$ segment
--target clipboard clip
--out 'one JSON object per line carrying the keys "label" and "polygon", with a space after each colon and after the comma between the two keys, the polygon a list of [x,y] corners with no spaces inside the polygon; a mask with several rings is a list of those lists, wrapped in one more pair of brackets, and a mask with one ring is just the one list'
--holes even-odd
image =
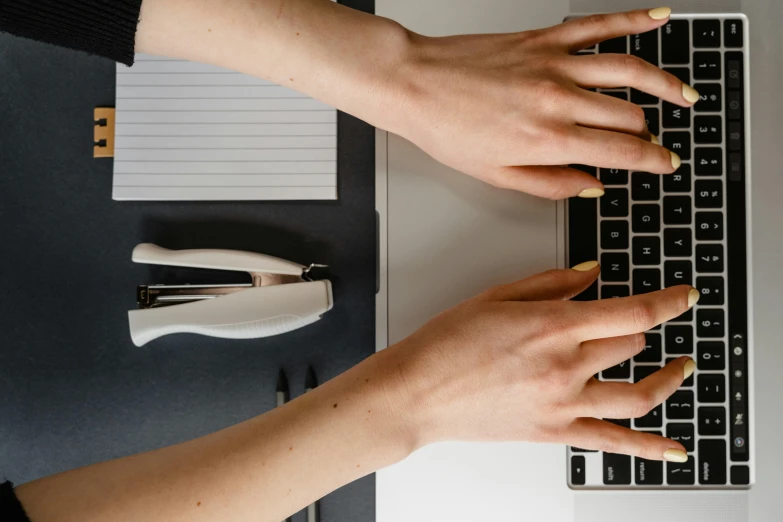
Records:
{"label": "clipboard clip", "polygon": [[115,147],[115,108],[96,107],[94,110],[94,137],[93,158],[114,157]]}
{"label": "clipboard clip", "polygon": [[161,336],[176,333],[192,333],[215,337],[234,339],[260,338],[285,333],[318,321],[333,305],[331,283],[327,280],[311,280],[311,270],[325,265],[304,266],[282,259],[261,254],[241,251],[208,249],[194,250],[170,250],[151,244],[140,244],[133,250],[132,259],[135,263],[247,272],[252,282],[239,284],[173,285],[142,285],[137,288],[138,309],[128,312],[131,337],[135,345],[141,346]]}

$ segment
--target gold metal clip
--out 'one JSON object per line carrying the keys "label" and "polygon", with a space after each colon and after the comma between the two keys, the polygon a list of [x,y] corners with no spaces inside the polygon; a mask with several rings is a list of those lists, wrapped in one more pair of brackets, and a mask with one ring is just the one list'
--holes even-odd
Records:
{"label": "gold metal clip", "polygon": [[96,107],[94,110],[94,151],[93,158],[106,157],[114,157],[115,143],[115,108]]}

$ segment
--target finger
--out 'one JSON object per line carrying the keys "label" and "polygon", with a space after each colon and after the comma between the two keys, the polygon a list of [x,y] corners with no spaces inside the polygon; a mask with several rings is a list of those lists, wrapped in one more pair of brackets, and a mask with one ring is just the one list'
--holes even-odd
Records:
{"label": "finger", "polygon": [[595,417],[623,419],[643,417],[671,396],[693,372],[695,365],[694,361],[688,357],[681,357],[636,383],[598,381],[594,379],[589,381],[576,403],[580,415]]}
{"label": "finger", "polygon": [[510,189],[528,193],[535,196],[556,200],[577,196],[584,197],[599,197],[604,194],[602,183],[592,176],[584,172],[572,168],[557,166],[516,166],[512,167],[502,167],[493,179],[493,183],[500,188]]}
{"label": "finger", "polygon": [[589,55],[569,57],[565,70],[571,79],[580,86],[588,88],[599,87],[603,88],[626,87],[631,87],[653,95],[680,106],[692,106],[699,98],[698,92],[671,74],[637,57],[631,55],[611,54],[595,54]]}
{"label": "finger", "polygon": [[582,343],[580,351],[581,367],[586,378],[603,370],[622,363],[639,354],[644,348],[646,344],[645,334],[641,333],[636,333],[630,335],[592,340]]}
{"label": "finger", "polygon": [[597,277],[600,271],[600,267],[597,261],[587,261],[569,269],[550,270],[522,280],[493,288],[487,294],[489,298],[501,301],[529,301],[560,300],[569,299],[579,294],[591,285]]}
{"label": "finger", "polygon": [[680,444],[669,439],[654,434],[635,431],[619,426],[607,421],[593,418],[579,418],[573,422],[565,432],[563,442],[581,448],[636,456],[651,460],[667,460],[677,462],[684,462],[688,459],[684,447]]}
{"label": "finger", "polygon": [[671,10],[667,8],[659,8],[651,10],[641,10],[609,14],[599,14],[572,20],[546,30],[557,43],[565,45],[569,52],[573,52],[590,47],[602,41],[621,36],[643,33],[657,28],[663,25],[668,21]]}
{"label": "finger", "polygon": [[562,149],[564,153],[559,162],[570,164],[585,164],[605,168],[613,168],[665,174],[673,173],[681,164],[681,158],[676,154],[655,143],[637,137],[622,133],[576,126],[571,136],[574,141]]}
{"label": "finger", "polygon": [[628,335],[643,332],[680,315],[692,307],[699,299],[699,291],[687,285],[680,285],[655,292],[628,297],[608,299],[579,303],[578,317],[574,318],[574,334],[583,341]]}
{"label": "finger", "polygon": [[576,123],[582,126],[634,135],[649,142],[651,136],[647,127],[646,117],[643,110],[635,104],[610,96],[581,89],[582,92],[578,95],[583,103],[577,104],[573,112],[573,116]]}

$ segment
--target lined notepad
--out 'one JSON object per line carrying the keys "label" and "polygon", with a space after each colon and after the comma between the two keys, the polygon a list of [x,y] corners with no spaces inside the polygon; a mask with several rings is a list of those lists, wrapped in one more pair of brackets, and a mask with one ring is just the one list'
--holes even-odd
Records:
{"label": "lined notepad", "polygon": [[335,109],[290,89],[253,77],[209,65],[138,54],[134,67],[117,65],[115,141],[113,198],[117,200],[320,200],[337,198],[337,115]]}

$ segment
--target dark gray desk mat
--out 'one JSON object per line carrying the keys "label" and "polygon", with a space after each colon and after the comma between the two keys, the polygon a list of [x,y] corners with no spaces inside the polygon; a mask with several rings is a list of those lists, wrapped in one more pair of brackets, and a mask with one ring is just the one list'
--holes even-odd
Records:
{"label": "dark gray desk mat", "polygon": [[[79,466],[172,444],[214,431],[274,408],[275,377],[281,367],[287,371],[294,397],[303,392],[306,366],[312,364],[322,382],[339,374],[374,352],[375,230],[374,199],[374,134],[371,127],[341,113],[339,123],[339,200],[335,202],[161,203],[117,202],[111,201],[111,161],[92,159],[92,107],[114,105],[114,64],[109,61],[0,34],[0,289],[0,476],[21,483]],[[229,341],[189,335],[169,336],[140,349],[131,345],[125,312],[135,306],[135,285],[152,282],[167,273],[130,262],[131,249],[139,242],[153,242],[171,248],[234,248],[261,252],[304,263],[329,263],[336,305],[321,321],[304,329],[268,340]],[[329,495],[322,503],[323,522],[374,520],[374,479],[370,476]],[[371,10],[373,0],[354,0],[349,4]],[[294,521],[305,521],[301,512]]]}

